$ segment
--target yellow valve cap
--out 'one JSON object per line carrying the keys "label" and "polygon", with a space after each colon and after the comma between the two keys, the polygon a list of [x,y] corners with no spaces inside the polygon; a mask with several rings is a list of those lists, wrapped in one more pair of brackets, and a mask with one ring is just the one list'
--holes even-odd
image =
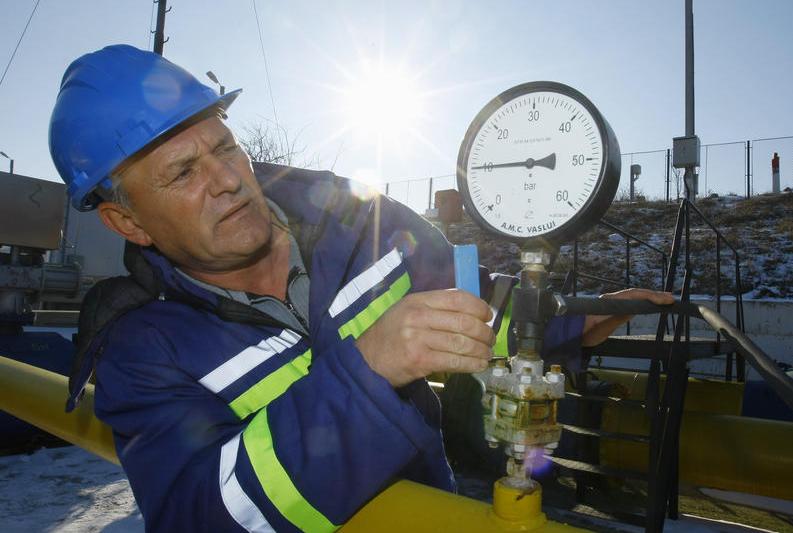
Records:
{"label": "yellow valve cap", "polygon": [[506,477],[496,481],[494,485],[493,502],[493,510],[499,518],[509,521],[536,521],[536,525],[540,525],[546,522],[546,517],[541,511],[541,499],[542,493],[541,486],[536,482],[531,489],[526,490],[509,486],[503,482]]}

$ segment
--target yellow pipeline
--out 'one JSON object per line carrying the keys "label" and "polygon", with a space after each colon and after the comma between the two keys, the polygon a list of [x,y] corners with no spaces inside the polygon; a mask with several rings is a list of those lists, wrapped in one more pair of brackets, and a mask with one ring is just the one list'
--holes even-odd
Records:
{"label": "yellow pipeline", "polygon": [[[397,482],[378,495],[355,515],[338,531],[342,533],[371,532],[385,533],[396,532],[434,533],[447,531],[456,533],[507,532],[565,533],[583,530],[548,520],[540,510],[541,492],[539,488],[531,494],[524,494],[497,483],[494,494],[495,508],[485,503],[408,481]],[[63,411],[67,392],[67,379],[63,376],[0,356],[0,409],[114,463],[118,464],[110,429],[93,415],[94,395],[93,386],[89,386],[81,403],[73,413],[67,414]]]}
{"label": "yellow pipeline", "polygon": [[[786,422],[698,412],[684,412],[680,436],[680,479],[694,485],[744,492],[785,499],[793,499],[793,424]],[[602,438],[600,442],[600,463],[623,469],[647,471],[648,453],[647,444]],[[603,410],[602,428],[606,431],[647,435],[649,430],[648,417],[640,406],[622,406],[606,405]]]}
{"label": "yellow pipeline", "polygon": [[[694,485],[749,493],[793,500],[793,423],[744,417],[739,416],[743,389],[742,384],[693,379],[689,380],[680,436],[680,480]],[[600,460],[602,464],[622,469],[647,472],[648,444],[614,439],[602,438],[600,442]],[[637,404],[604,404],[601,426],[604,431],[644,435],[649,435],[649,420],[643,408]],[[596,371],[598,378],[627,387],[629,398],[643,400],[647,374],[615,371]]]}
{"label": "yellow pipeline", "polygon": [[[739,416],[741,413],[744,387],[744,383],[693,378],[689,378],[684,406],[684,411],[695,411]],[[644,401],[648,375],[644,372],[598,369],[594,368],[590,371],[598,379],[618,386],[621,398]],[[662,394],[666,381],[666,376],[662,375],[660,382],[660,391]]]}
{"label": "yellow pipeline", "polygon": [[96,418],[94,414],[94,394],[93,385],[88,386],[84,399],[74,412],[67,414],[64,409],[68,388],[67,381],[64,376],[7,358],[0,356],[0,408],[12,415],[112,462],[118,464],[110,428]]}
{"label": "yellow pipeline", "polygon": [[540,510],[540,490],[525,496],[496,482],[494,497],[496,507],[474,500],[408,481],[400,481],[376,497],[339,530],[344,533],[397,533],[412,532],[421,533],[454,532],[489,533],[505,532],[570,533],[583,530],[547,520]]}

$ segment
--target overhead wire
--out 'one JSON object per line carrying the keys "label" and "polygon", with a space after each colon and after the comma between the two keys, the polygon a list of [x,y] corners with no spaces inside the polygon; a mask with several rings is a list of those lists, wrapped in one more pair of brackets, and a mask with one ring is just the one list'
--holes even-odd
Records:
{"label": "overhead wire", "polygon": [[36,0],[34,7],[28,19],[21,35],[6,66],[0,79],[0,86],[1,86],[13,61],[15,56],[24,37],[27,31],[31,21],[38,7],[40,0]]}
{"label": "overhead wire", "polygon": [[280,137],[282,133],[278,118],[273,95],[271,79],[266,55],[263,40],[260,21],[256,5],[256,0],[252,0],[252,3],[256,21],[261,53],[263,60],[269,95],[273,112],[274,121]]}

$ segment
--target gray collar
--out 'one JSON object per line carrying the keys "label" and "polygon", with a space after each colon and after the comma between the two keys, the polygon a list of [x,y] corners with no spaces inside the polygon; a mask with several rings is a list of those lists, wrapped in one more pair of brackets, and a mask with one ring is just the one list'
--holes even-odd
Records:
{"label": "gray collar", "polygon": [[[290,250],[289,257],[289,277],[290,281],[287,287],[286,303],[270,295],[261,296],[241,291],[228,289],[216,286],[197,279],[187,274],[177,267],[176,271],[191,282],[211,292],[219,295],[253,307],[291,326],[302,333],[307,334],[304,324],[308,324],[308,311],[309,279],[296,241],[293,235],[289,233]],[[288,220],[283,210],[268,197],[268,205],[278,219],[284,226],[288,227]]]}

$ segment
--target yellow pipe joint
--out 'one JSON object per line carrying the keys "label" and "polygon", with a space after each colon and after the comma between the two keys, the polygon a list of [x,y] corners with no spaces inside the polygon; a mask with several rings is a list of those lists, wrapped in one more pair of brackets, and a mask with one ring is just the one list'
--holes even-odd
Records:
{"label": "yellow pipe joint", "polygon": [[542,533],[569,533],[585,531],[565,524],[549,521],[540,510],[541,489],[525,495],[520,490],[507,487],[498,480],[494,488],[494,506],[409,481],[399,481],[381,493],[355,515],[339,531],[343,533],[403,533],[407,531],[414,533],[434,533],[438,532],[471,533],[525,532]]}

